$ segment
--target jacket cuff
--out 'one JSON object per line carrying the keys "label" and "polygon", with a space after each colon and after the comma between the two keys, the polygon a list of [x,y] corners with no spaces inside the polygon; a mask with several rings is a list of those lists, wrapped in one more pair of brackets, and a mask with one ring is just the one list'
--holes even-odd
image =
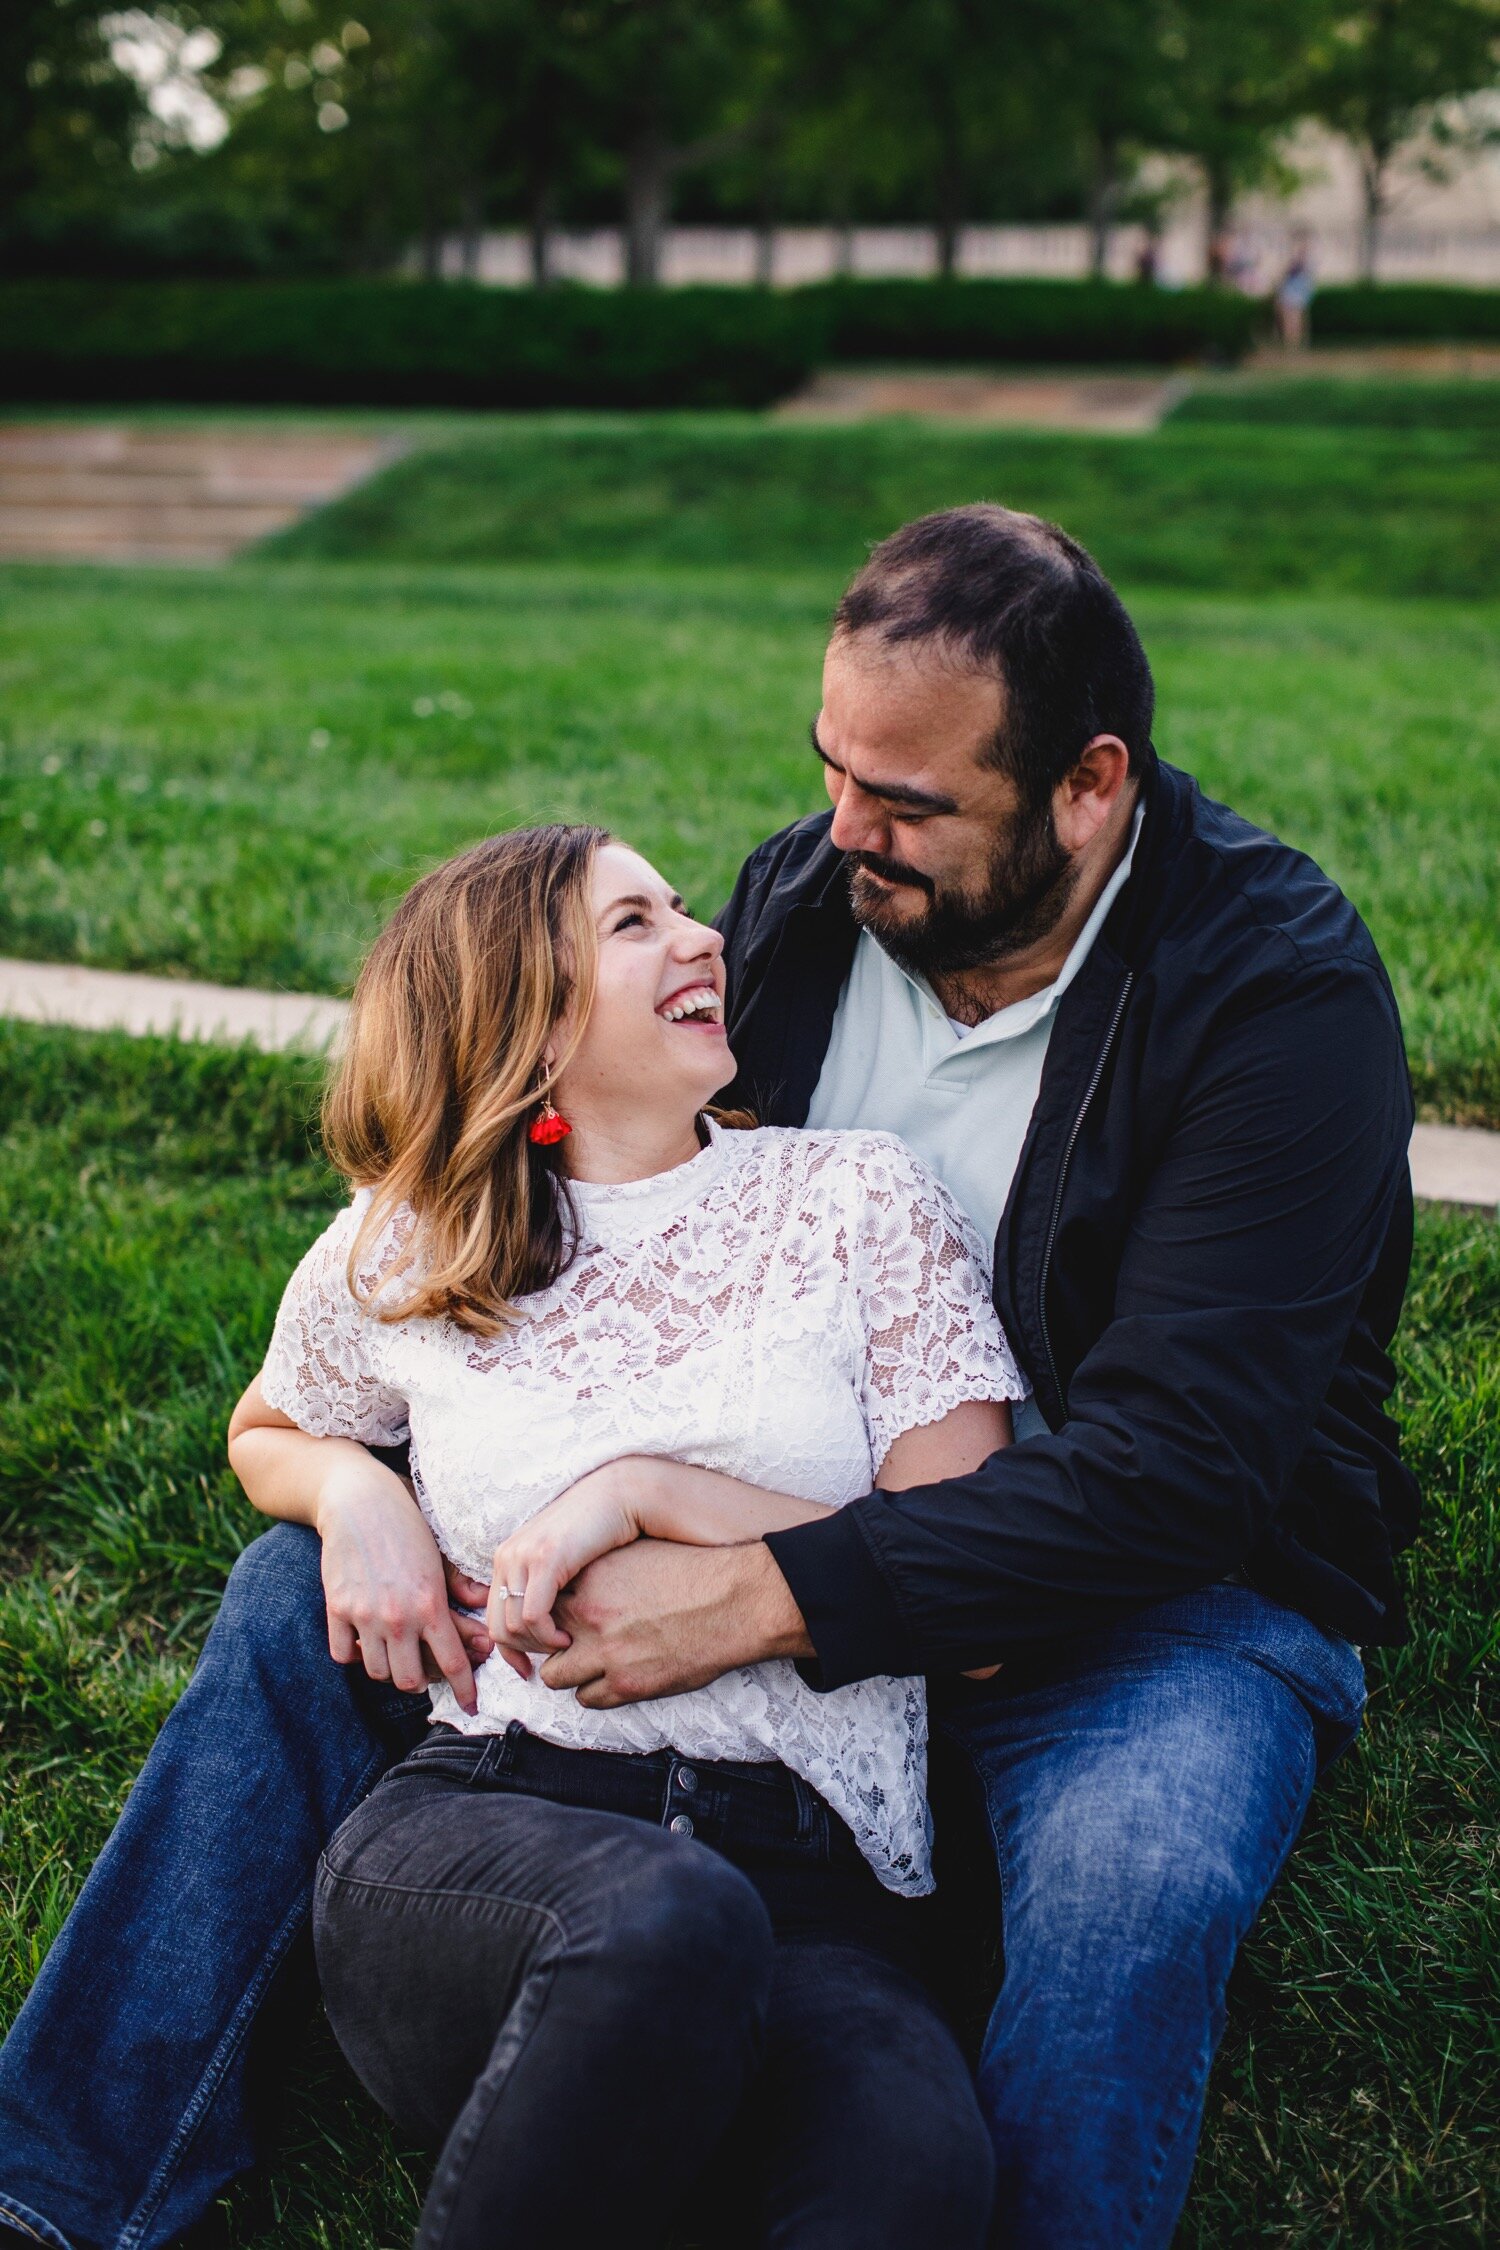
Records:
{"label": "jacket cuff", "polygon": [[809,1523],[765,1535],[764,1539],[801,1612],[817,1655],[797,1666],[803,1677],[814,1689],[831,1690],[876,1675],[904,1676],[924,1670],[894,1595],[861,1529],[857,1503]]}

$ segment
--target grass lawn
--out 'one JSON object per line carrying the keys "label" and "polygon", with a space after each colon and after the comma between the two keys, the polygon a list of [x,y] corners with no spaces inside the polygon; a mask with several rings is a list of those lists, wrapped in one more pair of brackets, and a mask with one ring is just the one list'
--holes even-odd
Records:
{"label": "grass lawn", "polygon": [[[607,819],[712,907],[749,844],[820,796],[806,737],[828,608],[865,541],[917,509],[987,493],[1056,511],[1121,574],[1158,671],[1163,752],[1328,865],[1367,915],[1397,978],[1420,1095],[1434,1114],[1500,1122],[1500,665],[1494,460],[1479,407],[1412,435],[1394,408],[1339,431],[1307,404],[1280,424],[1201,420],[1144,440],[1073,440],[925,430],[799,431],[734,421],[426,426],[433,448],[262,556],[222,572],[0,570],[0,951],[321,990],[346,985],[361,948],[413,871],[487,830],[552,813]],[[260,1354],[283,1279],[335,1192],[310,1148],[307,1064],[0,1024],[0,2024],[19,2001],[191,1661],[229,1561],[255,1525],[221,1462],[227,1406]],[[1490,2242],[1499,2225],[1494,1594],[1500,1491],[1500,1228],[1424,1213],[1401,1356],[1406,1437],[1429,1498],[1410,1649],[1374,1661],[1370,1730],[1336,1775],[1237,1975],[1183,2250]],[[278,2163],[224,2215],[231,2250],[391,2250],[407,2236],[424,2168],[390,2140],[315,2027],[295,2069]]]}
{"label": "grass lawn", "polygon": [[[188,1666],[223,1571],[254,1524],[222,1462],[224,1404],[255,1365],[287,1270],[330,1206],[332,1183],[308,1152],[305,1065],[0,1024],[0,1477],[9,1568],[0,1602],[0,1801],[6,1805],[0,1895],[0,2022],[19,2001]],[[1229,2036],[1212,2085],[1208,2139],[1182,2244],[1205,2250],[1270,2242],[1316,2249],[1443,2240],[1480,2245],[1500,2215],[1500,2054],[1493,2020],[1496,1776],[1493,1597],[1500,1526],[1500,1228],[1425,1216],[1403,1352],[1403,1410],[1430,1514],[1416,1569],[1416,1641],[1375,1663],[1370,1731],[1337,1774],[1237,1976]],[[271,2176],[229,2204],[235,2250],[395,2250],[411,2221],[422,2164],[394,2147],[320,2032],[313,2033],[287,2093],[287,2140]]]}
{"label": "grass lawn", "polygon": [[868,542],[911,516],[974,499],[996,499],[1061,520],[1121,583],[1257,593],[1288,589],[1457,597],[1492,596],[1500,585],[1500,460],[1486,426],[1463,421],[1456,403],[1449,423],[1416,430],[1361,424],[1170,423],[1153,436],[1121,437],[894,422],[846,426],[772,423],[730,416],[498,421],[415,451],[383,477],[281,537],[280,553],[331,560],[600,562],[784,569],[793,558],[839,581],[860,564]]}
{"label": "grass lawn", "polygon": [[[8,569],[0,580],[0,952],[314,990],[345,987],[380,916],[418,869],[477,836],[527,818],[587,814],[618,826],[708,909],[725,898],[742,855],[757,839],[821,801],[807,736],[837,572],[514,565],[432,566],[259,562],[215,573]],[[1302,595],[1208,597],[1148,588],[1133,602],[1160,679],[1160,747],[1237,807],[1316,854],[1367,915],[1397,981],[1420,1098],[1435,1115],[1500,1121],[1500,613],[1484,605]]]}

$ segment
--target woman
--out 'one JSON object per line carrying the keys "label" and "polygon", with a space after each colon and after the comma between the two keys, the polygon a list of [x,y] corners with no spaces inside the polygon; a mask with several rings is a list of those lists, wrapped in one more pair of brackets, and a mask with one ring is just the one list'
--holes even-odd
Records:
{"label": "woman", "polygon": [[478,846],[414,887],[369,956],[326,1118],[328,1147],[358,1192],[292,1277],[264,1369],[235,1411],[230,1458],[257,1507],[311,1522],[352,1441],[409,1444],[417,1497],[452,1565],[493,1585],[475,1709],[435,1687],[431,1735],[342,1826],[320,1869],[314,1931],[329,2016],[354,2069],[401,2124],[442,2146],[418,2240],[468,2250],[566,2224],[570,2240],[657,2243],[732,2127],[736,2212],[766,2242],[795,2245],[979,2244],[988,2219],[990,2151],[960,2053],[918,1971],[911,1902],[931,1889],[922,1683],[881,1678],[820,1696],[786,1663],[759,1664],[672,1699],[604,1711],[546,1683],[556,1592],[602,1551],[640,1535],[706,1544],[748,1540],[886,1487],[966,1472],[1010,1437],[1007,1401],[1023,1394],[966,1220],[902,1144],[884,1136],[728,1129],[703,1107],[733,1073],[723,1025],[722,947],[641,858],[593,828],[525,830]]}

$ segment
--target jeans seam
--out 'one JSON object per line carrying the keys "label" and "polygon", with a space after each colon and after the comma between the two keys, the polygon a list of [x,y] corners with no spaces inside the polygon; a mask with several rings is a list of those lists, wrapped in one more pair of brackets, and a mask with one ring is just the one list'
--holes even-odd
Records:
{"label": "jeans seam", "polygon": [[477,2139],[489,2121],[525,2049],[538,2026],[556,1974],[556,1961],[528,1974],[526,1991],[511,2009],[510,2019],[502,2027],[488,2062],[469,2098],[476,2112],[468,2121],[461,2147],[446,2146],[429,2186],[417,2239],[419,2246],[430,2244],[437,2250],[448,2237],[457,2193],[464,2181]]}
{"label": "jeans seam", "polygon": [[73,2250],[67,2238],[48,2220],[8,2196],[4,2191],[0,2191],[0,2218],[29,2239],[52,2246],[52,2250]]}
{"label": "jeans seam", "polygon": [[[136,2250],[166,2195],[229,2066],[242,2043],[267,1988],[311,1906],[311,1883],[281,1921],[256,1975],[251,1980],[199,2082],[161,2162],[118,2237],[114,2250]],[[357,1803],[389,1761],[384,1755],[371,1759],[350,1795]]]}
{"label": "jeans seam", "polygon": [[332,1866],[325,1854],[319,1864],[328,1884],[392,1898],[404,1898],[474,1905],[506,1911],[520,1911],[547,1925],[565,1945],[571,1942],[565,1925],[552,1908],[540,1905],[534,1901],[489,1891],[465,1890],[429,1885],[402,1884],[341,1871]]}
{"label": "jeans seam", "polygon": [[[1252,1915],[1232,1947],[1231,1966],[1286,1866],[1295,1847],[1319,1775],[1316,1744],[1309,1721],[1303,1788],[1294,1793],[1283,1817],[1284,1837],[1269,1879]],[[1130,2250],[1143,2239],[1172,2149],[1187,2122],[1199,2106],[1190,2093],[1176,2121],[1161,2132],[1149,2180],[1133,2226],[1120,2248]],[[1191,2086],[1205,2091],[1219,2041],[1211,2040],[1206,2050],[1199,2050]]]}

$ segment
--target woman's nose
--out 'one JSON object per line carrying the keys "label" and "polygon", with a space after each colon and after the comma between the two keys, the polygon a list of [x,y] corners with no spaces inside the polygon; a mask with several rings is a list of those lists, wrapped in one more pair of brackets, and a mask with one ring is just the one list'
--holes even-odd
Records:
{"label": "woman's nose", "polygon": [[710,925],[706,925],[685,917],[674,948],[680,958],[690,961],[706,957],[716,960],[724,951],[724,940],[721,934]]}

